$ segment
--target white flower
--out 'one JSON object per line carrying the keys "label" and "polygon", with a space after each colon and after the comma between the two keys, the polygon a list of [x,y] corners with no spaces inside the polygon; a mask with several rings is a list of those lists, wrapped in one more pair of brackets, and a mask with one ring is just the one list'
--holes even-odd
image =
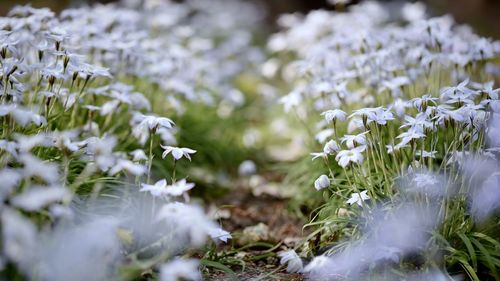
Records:
{"label": "white flower", "polygon": [[0,190],[0,200],[3,200],[3,198],[11,193],[15,187],[17,187],[21,181],[22,177],[21,171],[17,169],[4,168],[0,170],[0,178],[2,182],[2,186]]}
{"label": "white flower", "polygon": [[418,131],[422,132],[427,128],[431,128],[433,127],[433,123],[429,121],[428,122],[428,117],[426,113],[424,112],[419,112],[415,118],[414,118],[410,116],[405,116],[405,121],[404,125],[401,126],[401,128],[408,127],[415,129]]}
{"label": "white flower", "polygon": [[326,256],[322,255],[314,257],[314,258],[303,270],[303,272],[311,272],[318,271],[324,269],[325,266],[329,264],[330,260],[331,259]]}
{"label": "white flower", "polygon": [[423,105],[436,105],[436,102],[438,99],[429,94],[425,95],[421,96],[423,97],[418,97],[411,100],[410,101],[409,103],[414,107],[420,110],[421,109]]}
{"label": "white flower", "polygon": [[120,104],[120,101],[118,100],[112,100],[103,104],[101,108],[100,109],[100,115],[102,116],[106,116],[110,114],[110,113],[114,113]]}
{"label": "white flower", "polygon": [[345,135],[341,138],[341,142],[346,144],[349,149],[354,148],[354,144],[356,143],[358,144],[365,145],[366,143],[366,139],[365,135],[370,131],[366,131],[366,132],[356,135]]}
{"label": "white flower", "polygon": [[293,91],[287,95],[282,97],[279,101],[279,102],[283,104],[285,112],[289,112],[291,108],[298,106],[302,101],[302,97],[299,91]]}
{"label": "white flower", "polygon": [[165,204],[160,210],[157,215],[157,220],[171,226],[175,226],[172,234],[173,236],[182,237],[188,241],[189,241],[192,246],[198,247],[204,244],[208,235],[209,231],[217,227],[204,213],[203,209],[197,206],[185,204],[178,202]]}
{"label": "white flower", "polygon": [[475,94],[477,93],[473,90],[469,89],[467,86],[469,82],[469,79],[467,79],[463,81],[458,85],[454,87],[447,87],[442,89],[441,92],[441,97],[446,100],[450,99],[461,98],[463,99]]}
{"label": "white flower", "polygon": [[231,234],[227,231],[226,231],[221,228],[214,228],[209,231],[209,233],[210,237],[215,240],[219,240],[225,242],[223,243],[227,243],[227,240],[232,238]]}
{"label": "white flower", "polygon": [[238,174],[242,176],[255,174],[257,169],[255,164],[253,161],[249,160],[245,160],[239,165],[238,170]]}
{"label": "white flower", "polygon": [[388,110],[382,108],[378,108],[372,117],[368,119],[368,123],[371,123],[369,122],[373,121],[380,125],[386,125],[388,121],[394,120],[394,117],[392,112]]}
{"label": "white flower", "polygon": [[19,157],[20,158],[20,162],[24,164],[23,171],[23,178],[31,178],[32,176],[36,176],[44,180],[48,183],[53,183],[57,182],[59,178],[58,167],[55,163],[46,162],[30,154],[24,154]]}
{"label": "white flower", "polygon": [[324,152],[314,152],[309,154],[312,156],[313,156],[312,159],[313,161],[318,158],[323,157],[321,158],[326,158],[329,156]]}
{"label": "white flower", "polygon": [[315,139],[320,143],[324,143],[326,140],[328,138],[334,134],[334,130],[332,129],[326,129],[321,131],[315,135]]}
{"label": "white flower", "polygon": [[395,100],[390,107],[390,109],[394,110],[394,111],[398,117],[402,117],[405,115],[406,107],[408,107],[408,102],[399,98]]}
{"label": "white flower", "polygon": [[149,136],[150,132],[159,133],[161,129],[171,129],[175,123],[171,119],[163,117],[159,117],[151,115],[144,115],[138,112],[134,112],[130,123],[133,128],[132,132],[135,137],[140,140],[141,144],[145,142]]}
{"label": "white flower", "polygon": [[320,114],[325,117],[324,118],[327,123],[332,123],[332,122],[337,120],[341,121],[345,121],[347,114],[343,111],[339,109],[332,109],[334,110],[329,110],[322,113]]}
{"label": "white flower", "polygon": [[114,175],[118,173],[123,170],[124,170],[135,176],[140,176],[146,173],[147,171],[146,167],[140,164],[138,164],[126,159],[117,159],[115,164],[109,171],[109,175]]}
{"label": "white flower", "polygon": [[163,117],[149,116],[143,116],[145,117],[142,123],[147,124],[148,128],[152,130],[158,128],[158,127],[171,128],[174,124],[174,123],[171,119]]}
{"label": "white flower", "polygon": [[46,124],[46,119],[42,116],[35,113],[31,110],[18,106],[15,104],[8,105],[0,105],[0,117],[10,114],[18,124],[22,127],[26,127],[29,123],[33,123],[34,125],[39,126]]}
{"label": "white flower", "polygon": [[488,95],[490,99],[494,100],[498,100],[499,96],[500,88],[496,89],[493,89],[494,81],[492,81],[485,83],[484,86],[480,91],[485,93]]}
{"label": "white flower", "polygon": [[0,140],[0,150],[3,150],[7,152],[17,159],[18,156],[18,151],[17,151],[19,147],[18,143],[13,141]]}
{"label": "white flower", "polygon": [[345,202],[351,205],[355,203],[359,205],[359,206],[363,206],[363,201],[371,199],[370,198],[367,194],[367,190],[366,190],[359,193],[355,193],[351,194],[351,197]]}
{"label": "white flower", "polygon": [[147,160],[148,158],[145,153],[142,149],[137,149],[131,152],[130,153],[132,157],[132,160],[135,161]]}
{"label": "white flower", "polygon": [[427,151],[423,150],[425,151],[418,150],[417,152],[416,150],[416,155],[423,158],[436,158],[437,151],[430,151],[432,152]]}
{"label": "white flower", "polygon": [[328,177],[329,176],[323,175],[320,176],[315,180],[314,185],[315,189],[319,191],[320,190],[324,188],[326,188],[330,186],[330,181]]}
{"label": "white flower", "polygon": [[327,154],[333,155],[334,154],[340,150],[340,148],[336,141],[332,140],[331,140],[327,142],[324,147],[323,150],[324,153]]}
{"label": "white flower", "polygon": [[420,20],[425,19],[426,15],[426,11],[425,13],[426,8],[424,4],[420,2],[415,2],[417,3],[405,3],[401,11],[403,18],[407,21],[411,22]]}
{"label": "white flower", "polygon": [[358,117],[355,117],[351,119],[348,124],[348,130],[347,128],[348,133],[351,133],[355,131],[356,130],[364,128],[364,126],[362,118]]}
{"label": "white flower", "polygon": [[37,249],[37,245],[38,233],[34,224],[15,210],[6,207],[1,214],[2,229],[3,249],[3,254],[9,259],[17,263],[27,266],[34,257],[34,249]]}
{"label": "white flower", "polygon": [[404,146],[414,139],[420,139],[425,137],[426,135],[421,132],[418,130],[411,128],[406,132],[402,133],[396,137],[401,139],[401,142],[396,146],[400,147]]}
{"label": "white flower", "polygon": [[416,173],[413,177],[412,181],[414,182],[417,188],[423,188],[431,186],[436,186],[439,182],[436,176],[431,174],[425,173]]}
{"label": "white flower", "polygon": [[162,153],[162,158],[165,158],[167,155],[171,153],[175,160],[179,160],[180,159],[184,156],[186,158],[191,161],[191,157],[190,154],[192,154],[196,153],[196,150],[194,150],[187,148],[182,148],[170,146],[165,146],[161,145],[161,146],[164,150],[163,155]]}
{"label": "white flower", "polygon": [[190,259],[186,260],[182,259],[176,259],[160,267],[160,281],[169,281],[186,280],[193,281],[202,280],[201,274],[198,269],[199,261],[195,259]]}
{"label": "white flower", "polygon": [[393,97],[396,97],[401,96],[402,92],[401,90],[402,86],[407,85],[409,85],[411,82],[409,78],[404,76],[398,76],[400,77],[396,77],[389,79],[391,80],[383,80],[381,90],[385,90],[385,89],[389,90],[392,94]]}
{"label": "white flower", "polygon": [[332,5],[345,5],[350,3],[352,1],[350,0],[328,0],[328,3]]}
{"label": "white flower", "polygon": [[302,260],[297,254],[294,250],[287,250],[289,251],[284,251],[278,254],[280,258],[280,264],[282,265],[287,264],[287,272],[292,273],[297,273],[302,271],[303,269],[303,264]]}
{"label": "white flower", "polygon": [[355,163],[362,164],[364,159],[362,153],[366,148],[365,146],[361,146],[348,150],[343,150],[339,152],[335,158],[339,165],[344,168],[348,166],[350,162]]}
{"label": "white flower", "polygon": [[183,194],[193,188],[196,185],[193,183],[187,183],[186,179],[182,179],[166,187],[166,194],[172,196],[179,196]]}
{"label": "white flower", "polygon": [[106,136],[102,138],[92,137],[84,141],[86,145],[86,154],[91,157],[102,171],[107,171],[114,165],[116,161],[116,157],[113,153],[113,150],[116,145],[117,141],[116,137],[112,136]]}
{"label": "white flower", "polygon": [[28,211],[35,211],[40,209],[52,203],[63,200],[67,196],[69,195],[68,191],[64,188],[58,186],[48,187],[39,186],[35,186],[30,188],[22,193],[12,198],[12,204],[17,207],[21,208]]}
{"label": "white flower", "polygon": [[484,220],[499,210],[500,204],[500,172],[495,172],[487,178],[477,190],[472,191],[470,195],[471,197],[471,204],[470,208],[473,216],[480,221]]}
{"label": "white flower", "polygon": [[24,153],[22,152],[27,152],[31,151],[34,147],[39,146],[47,147],[51,147],[55,144],[58,145],[56,144],[58,143],[53,143],[48,135],[44,133],[38,133],[40,134],[32,135],[15,135],[14,138],[16,139],[18,146],[18,151]]}
{"label": "white flower", "polygon": [[160,197],[164,195],[166,191],[167,181],[164,179],[157,181],[156,183],[152,185],[142,183],[140,191],[143,192],[150,192],[152,196],[156,197]]}
{"label": "white flower", "polygon": [[73,152],[77,151],[80,147],[79,143],[73,142],[72,139],[73,138],[79,133],[75,131],[74,132],[70,131],[69,132],[56,133],[53,137],[54,146],[60,149],[61,150],[67,150]]}

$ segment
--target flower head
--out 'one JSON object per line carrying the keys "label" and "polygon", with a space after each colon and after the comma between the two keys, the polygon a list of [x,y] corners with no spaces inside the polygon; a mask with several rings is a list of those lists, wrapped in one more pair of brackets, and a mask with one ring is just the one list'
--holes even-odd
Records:
{"label": "flower head", "polygon": [[332,122],[337,120],[341,121],[345,121],[347,113],[339,109],[332,109],[334,110],[329,110],[322,113],[320,114],[323,116],[327,123],[332,123]]}
{"label": "flower head", "polygon": [[351,197],[345,202],[351,205],[355,203],[362,207],[363,205],[363,201],[371,199],[370,198],[367,194],[367,190],[366,190],[359,193],[353,193],[352,192]]}
{"label": "flower head", "polygon": [[327,154],[333,155],[334,154],[338,151],[340,150],[340,146],[338,145],[336,141],[332,140],[331,140],[327,142],[324,147],[323,150],[324,153]]}
{"label": "flower head", "polygon": [[140,191],[143,192],[150,192],[152,196],[156,197],[160,197],[164,195],[166,192],[167,181],[164,179],[157,181],[156,183],[152,185],[142,183]]}
{"label": "flower head", "polygon": [[165,146],[161,145],[161,146],[164,150],[163,155],[162,153],[162,158],[164,158],[169,154],[171,153],[175,160],[178,160],[184,157],[191,161],[191,157],[190,155],[195,153],[198,151],[187,148],[182,148],[170,146]]}
{"label": "flower head", "polygon": [[319,191],[320,190],[326,188],[330,186],[330,182],[329,177],[323,174],[315,180],[314,185],[315,189]]}
{"label": "flower head", "polygon": [[302,260],[297,254],[294,250],[287,250],[289,251],[284,251],[280,253],[279,254],[280,260],[280,264],[282,265],[287,264],[287,272],[292,273],[301,272],[303,269],[303,264]]}
{"label": "flower head", "polygon": [[171,185],[167,186],[166,191],[165,191],[167,195],[174,196],[179,196],[192,189],[195,185],[194,183],[188,183],[185,178],[176,182]]}

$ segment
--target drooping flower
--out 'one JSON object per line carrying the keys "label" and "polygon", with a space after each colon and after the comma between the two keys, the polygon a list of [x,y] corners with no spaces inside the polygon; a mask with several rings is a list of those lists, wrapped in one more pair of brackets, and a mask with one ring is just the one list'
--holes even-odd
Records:
{"label": "drooping flower", "polygon": [[209,234],[213,240],[219,240],[225,243],[227,243],[228,238],[229,239],[232,239],[230,232],[226,231],[219,227],[220,228],[215,228],[209,231]]}
{"label": "drooping flower", "polygon": [[329,177],[323,174],[315,180],[314,185],[315,189],[319,191],[320,190],[326,188],[330,186],[330,182]]}
{"label": "drooping flower", "polygon": [[323,149],[323,152],[326,154],[332,155],[339,151],[340,150],[340,146],[338,145],[336,141],[332,140],[329,140],[325,145]]}
{"label": "drooping flower", "polygon": [[302,271],[303,269],[303,264],[302,260],[297,254],[294,250],[287,250],[289,251],[284,251],[278,254],[280,258],[280,264],[282,265],[287,264],[287,272],[292,273],[297,273]]}

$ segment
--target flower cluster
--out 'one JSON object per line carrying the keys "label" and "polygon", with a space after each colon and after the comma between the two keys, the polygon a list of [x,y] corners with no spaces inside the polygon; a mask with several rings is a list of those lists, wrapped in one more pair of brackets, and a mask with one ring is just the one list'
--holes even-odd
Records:
{"label": "flower cluster", "polygon": [[[190,104],[201,103],[212,107],[221,102],[239,107],[245,98],[232,84],[233,79],[244,69],[261,60],[262,52],[251,45],[251,31],[260,21],[259,10],[253,5],[238,1],[211,1],[209,5],[201,0],[183,1],[125,1],[115,4],[68,9],[57,15],[48,9],[36,9],[29,6],[18,6],[0,19],[0,162],[2,240],[1,267],[14,265],[27,277],[44,280],[85,280],[89,271],[95,272],[94,280],[114,279],[112,269],[123,260],[122,252],[129,254],[159,239],[162,245],[171,242],[172,237],[190,237],[179,244],[179,251],[191,246],[199,247],[209,236],[226,242],[230,234],[219,228],[196,206],[189,205],[187,192],[195,186],[185,179],[176,181],[174,168],[171,184],[163,179],[151,185],[153,158],[158,147],[164,147],[163,159],[170,152],[176,161],[183,157],[190,159],[195,150],[175,147],[178,129],[171,119],[157,114],[182,114]],[[147,215],[135,214],[130,216],[150,223],[142,227],[129,227],[117,213],[109,215],[115,219],[88,219],[81,214],[95,212],[84,207],[89,198],[95,200],[117,182],[126,183],[151,194]],[[186,261],[186,272],[168,269],[184,261],[178,260],[162,268],[161,277],[165,280],[180,277],[199,280],[196,262]],[[161,258],[156,262],[162,262],[182,251],[155,252]],[[124,246],[115,233],[124,233],[121,238],[130,236],[134,243]],[[133,192],[120,196],[125,203],[132,196],[144,197]],[[54,244],[67,243],[72,256]],[[70,278],[67,268],[82,268]],[[48,240],[46,247],[37,245],[37,239]],[[166,225],[160,230],[152,228],[159,221]],[[98,249],[103,252],[90,255],[89,249]],[[187,203],[177,202],[182,195]],[[136,233],[137,228],[150,234]],[[134,208],[138,213],[143,212],[143,208]],[[234,11],[246,10],[244,15]]]}
{"label": "flower cluster", "polygon": [[[343,216],[356,214],[367,220],[373,219],[364,212],[372,212],[380,203],[387,209],[399,209],[398,204],[414,203],[418,196],[429,197],[428,202],[446,202],[448,208],[474,215],[477,222],[491,216],[497,206],[483,196],[482,190],[496,190],[500,187],[493,172],[488,174],[491,179],[484,183],[485,187],[474,191],[474,186],[457,180],[461,175],[461,167],[465,158],[475,155],[498,162],[498,146],[488,145],[488,135],[496,130],[495,121],[500,111],[499,89],[495,89],[495,61],[500,55],[500,42],[478,36],[469,27],[456,25],[450,16],[426,18],[423,4],[402,4],[400,14],[392,14],[382,4],[368,1],[350,7],[347,12],[314,11],[304,16],[295,14],[282,16],[279,22],[283,30],[272,36],[267,47],[280,58],[281,78],[293,87],[280,100],[286,112],[294,111],[308,132],[317,131],[315,147],[323,147],[322,151],[311,153],[313,161],[323,160],[327,172],[315,180],[314,188],[318,190],[328,188],[332,192],[331,202],[325,205],[317,219],[322,227],[325,241],[335,232],[334,236],[345,234],[345,228],[332,226]],[[352,260],[347,257],[327,259],[325,269],[341,266],[345,259]],[[471,198],[485,203],[486,212],[481,212],[475,203],[463,204]],[[333,270],[326,270],[326,276],[341,274]],[[465,232],[471,229],[462,229],[457,221],[455,228]],[[438,173],[446,175],[443,179],[432,175]],[[458,188],[452,186],[460,186],[460,192],[450,192]],[[446,239],[450,238],[452,231],[445,234]],[[294,58],[290,61],[290,52]],[[337,210],[333,215],[331,209]]]}

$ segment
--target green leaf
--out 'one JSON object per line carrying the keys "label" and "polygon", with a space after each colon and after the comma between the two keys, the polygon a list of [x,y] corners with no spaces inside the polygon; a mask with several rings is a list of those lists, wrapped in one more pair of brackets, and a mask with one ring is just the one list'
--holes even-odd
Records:
{"label": "green leaf", "polygon": [[222,271],[226,273],[231,275],[232,277],[236,277],[236,273],[228,267],[225,265],[219,262],[203,259],[200,261],[201,265],[202,265],[206,267],[211,267]]}
{"label": "green leaf", "polygon": [[472,260],[472,265],[475,271],[477,271],[477,259],[474,247],[469,239],[465,234],[462,233],[458,234],[458,235],[464,243],[468,251],[471,262]]}
{"label": "green leaf", "polygon": [[500,280],[500,279],[497,272],[494,259],[492,257],[488,251],[479,241],[474,238],[471,239],[471,240],[475,246],[479,249],[480,253],[484,256],[484,259],[487,264],[488,267],[491,271],[492,276],[496,279],[494,280]]}
{"label": "green leaf", "polygon": [[464,258],[458,258],[457,260],[459,261],[462,267],[463,267],[470,278],[475,281],[480,281],[480,280],[475,271],[470,265]]}

